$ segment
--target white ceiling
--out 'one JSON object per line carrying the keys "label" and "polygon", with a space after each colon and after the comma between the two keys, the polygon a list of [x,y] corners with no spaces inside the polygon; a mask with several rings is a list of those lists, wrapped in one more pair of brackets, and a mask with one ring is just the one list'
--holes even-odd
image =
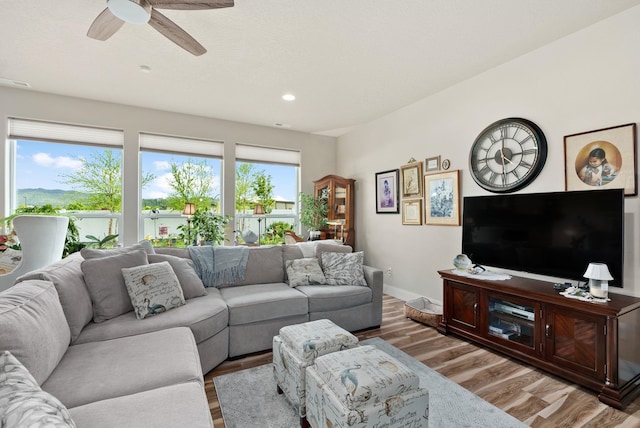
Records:
{"label": "white ceiling", "polygon": [[[279,123],[291,125],[292,130],[336,136],[359,124],[366,123],[640,3],[640,0],[249,0],[237,0],[234,8],[198,11],[161,10],[209,50],[198,58],[179,48],[148,25],[127,24],[105,43],[85,36],[92,21],[105,8],[106,0],[0,0],[0,78],[28,82],[33,90],[269,126]],[[283,101],[280,96],[288,91],[298,96],[294,102]],[[142,64],[151,68],[150,74],[140,71]]]}

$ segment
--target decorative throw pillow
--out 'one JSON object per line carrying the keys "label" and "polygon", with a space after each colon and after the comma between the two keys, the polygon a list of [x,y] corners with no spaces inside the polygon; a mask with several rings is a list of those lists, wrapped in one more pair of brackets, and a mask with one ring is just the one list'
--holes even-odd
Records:
{"label": "decorative throw pillow", "polygon": [[315,256],[319,261],[320,267],[323,267],[322,255],[326,252],[345,253],[352,253],[353,250],[351,246],[347,245],[337,244],[333,243],[328,243],[320,242],[316,247]]}
{"label": "decorative throw pillow", "polygon": [[137,243],[130,246],[118,248],[106,249],[102,249],[82,248],[80,252],[84,259],[91,259],[104,257],[111,256],[119,254],[128,253],[132,251],[141,249],[145,251],[146,254],[155,254],[155,251],[149,240],[142,240]]}
{"label": "decorative throw pillow", "polygon": [[3,252],[0,252],[0,274],[6,274],[12,271],[21,263],[22,259],[22,251],[10,248],[6,248]]}
{"label": "decorative throw pillow", "polygon": [[322,255],[323,270],[327,285],[357,285],[368,286],[364,277],[363,266],[364,252],[346,253],[324,252]]}
{"label": "decorative throw pillow", "polygon": [[23,365],[8,351],[0,352],[0,426],[8,428],[39,427],[64,428],[76,427],[68,410],[59,400],[41,389],[33,377]]}
{"label": "decorative throw pillow", "polygon": [[198,275],[195,270],[193,261],[189,259],[163,254],[155,254],[153,255],[147,255],[149,262],[153,264],[165,261],[169,263],[174,272],[177,277],[183,292],[184,298],[189,299],[206,295],[207,293],[204,284]]}
{"label": "decorative throw pillow", "polygon": [[87,288],[92,301],[94,322],[98,323],[118,316],[133,310],[131,300],[127,291],[121,269],[148,264],[147,256],[144,250],[140,249],[128,253],[118,254],[106,257],[83,260],[81,266]]}
{"label": "decorative throw pillow", "polygon": [[185,304],[184,296],[176,275],[170,265],[167,261],[141,266],[122,269],[122,274],[132,303],[134,307],[137,318],[141,319],[161,313]]}
{"label": "decorative throw pillow", "polygon": [[313,258],[300,258],[302,259],[288,260],[286,262],[286,268],[289,286],[294,287],[304,285],[315,285],[326,284],[325,277],[317,259]]}

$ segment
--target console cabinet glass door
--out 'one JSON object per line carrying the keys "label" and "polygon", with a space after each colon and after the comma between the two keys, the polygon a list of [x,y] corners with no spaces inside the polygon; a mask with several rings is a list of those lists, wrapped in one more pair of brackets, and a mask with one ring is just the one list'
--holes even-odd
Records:
{"label": "console cabinet glass door", "polygon": [[546,309],[545,326],[545,334],[547,354],[546,358],[554,364],[583,374],[587,374],[599,380],[604,380],[605,374],[606,350],[605,331],[605,318],[580,312],[565,308],[550,306]]}
{"label": "console cabinet glass door", "polygon": [[509,346],[514,346],[528,353],[534,352],[539,349],[536,331],[536,313],[539,313],[539,305],[531,302],[521,302],[512,297],[505,297],[494,295],[490,295],[488,299],[489,314],[487,331],[488,337],[493,339],[509,341]]}

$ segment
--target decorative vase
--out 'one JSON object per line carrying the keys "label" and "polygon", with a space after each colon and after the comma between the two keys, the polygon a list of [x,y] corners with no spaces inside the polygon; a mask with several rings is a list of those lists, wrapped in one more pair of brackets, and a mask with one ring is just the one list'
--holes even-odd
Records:
{"label": "decorative vase", "polygon": [[453,259],[453,263],[456,269],[461,270],[466,270],[471,266],[472,262],[468,257],[467,255],[463,254],[459,254]]}

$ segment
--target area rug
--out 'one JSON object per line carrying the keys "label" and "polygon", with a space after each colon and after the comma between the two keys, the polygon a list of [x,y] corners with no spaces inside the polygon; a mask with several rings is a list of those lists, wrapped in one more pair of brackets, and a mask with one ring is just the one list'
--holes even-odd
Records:
{"label": "area rug", "polygon": [[[246,428],[253,427],[276,428],[293,428],[299,426],[299,417],[287,401],[284,395],[277,395],[272,364],[261,366],[215,377],[213,379],[226,428]],[[518,428],[527,426],[516,419],[411,357],[378,337],[359,342],[364,345],[373,345],[397,359],[420,376],[421,386],[426,386],[429,391],[429,426],[440,428],[486,427],[497,428]]]}

